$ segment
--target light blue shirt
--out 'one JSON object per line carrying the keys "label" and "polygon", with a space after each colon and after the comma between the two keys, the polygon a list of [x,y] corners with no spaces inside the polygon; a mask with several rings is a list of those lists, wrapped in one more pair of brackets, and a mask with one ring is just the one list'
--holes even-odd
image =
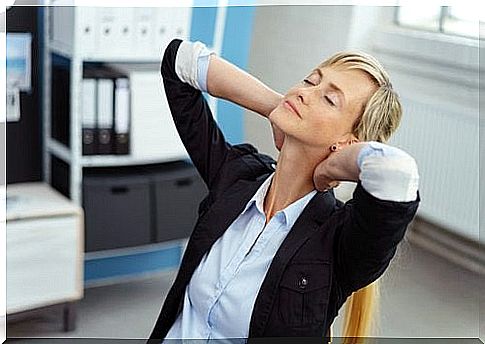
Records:
{"label": "light blue shirt", "polygon": [[247,204],[242,212],[203,258],[194,273],[185,291],[183,309],[168,333],[165,339],[186,339],[247,338],[249,330],[249,324],[253,308],[258,292],[275,254],[297,219],[305,207],[317,191],[313,190],[306,195],[275,214],[266,226],[263,205],[265,197],[274,173],[266,180]]}

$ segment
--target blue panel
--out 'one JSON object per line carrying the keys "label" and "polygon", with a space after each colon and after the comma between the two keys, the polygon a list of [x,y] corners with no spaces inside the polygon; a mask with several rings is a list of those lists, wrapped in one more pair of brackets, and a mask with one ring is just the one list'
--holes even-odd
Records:
{"label": "blue panel", "polygon": [[195,7],[217,7],[218,5],[218,0],[194,0],[192,6]]}
{"label": "blue panel", "polygon": [[[217,7],[194,7],[192,10],[192,16],[190,38],[191,41],[200,41],[204,43],[208,46],[213,46],[213,40],[217,10]],[[203,2],[201,1],[195,1],[198,2]],[[205,3],[206,1],[202,1]]]}
{"label": "blue panel", "polygon": [[85,264],[84,281],[91,281],[95,280],[116,277],[120,277],[136,275],[141,273],[165,270],[178,267],[181,260],[181,246],[174,246],[150,252],[136,253],[130,255],[96,258],[85,260]]}
{"label": "blue panel", "polygon": [[[251,43],[253,20],[255,7],[227,7],[226,20],[223,44],[222,49],[222,57],[235,64],[243,69],[247,68],[248,61]],[[233,144],[241,143],[244,139],[243,120],[244,109],[226,101],[218,100],[217,110],[218,112],[218,122],[228,141]]]}

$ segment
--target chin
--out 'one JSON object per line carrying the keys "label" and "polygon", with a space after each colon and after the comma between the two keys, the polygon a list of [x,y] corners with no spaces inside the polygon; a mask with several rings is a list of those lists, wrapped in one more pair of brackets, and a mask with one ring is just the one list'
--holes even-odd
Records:
{"label": "chin", "polygon": [[298,131],[301,130],[301,120],[296,114],[290,113],[285,109],[281,109],[279,105],[278,107],[273,110],[268,117],[271,123],[272,123],[279,127],[284,133],[288,135],[297,134]]}

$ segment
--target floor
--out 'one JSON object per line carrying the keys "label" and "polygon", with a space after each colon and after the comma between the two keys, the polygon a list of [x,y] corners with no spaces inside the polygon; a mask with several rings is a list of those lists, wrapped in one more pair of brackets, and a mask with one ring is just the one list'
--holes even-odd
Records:
{"label": "floor", "polygon": [[[482,341],[485,333],[485,281],[477,276],[405,241],[400,246],[397,254],[390,267],[381,279],[381,297],[380,328],[373,336],[386,337],[479,337],[479,328],[480,324]],[[168,272],[154,278],[111,286],[91,288],[85,290],[85,296],[78,306],[78,317],[76,330],[68,333],[61,332],[61,317],[58,311],[45,312],[7,325],[7,336],[14,342],[24,342],[14,338],[25,337],[130,338],[146,338],[149,334],[171,283],[175,276],[173,272]],[[339,315],[332,328],[334,336],[338,336],[340,332],[341,319]]]}

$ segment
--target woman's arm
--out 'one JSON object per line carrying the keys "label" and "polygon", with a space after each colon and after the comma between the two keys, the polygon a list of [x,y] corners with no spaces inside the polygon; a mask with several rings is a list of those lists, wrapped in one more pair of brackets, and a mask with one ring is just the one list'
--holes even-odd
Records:
{"label": "woman's arm", "polygon": [[[227,100],[257,113],[267,118],[272,111],[280,102],[283,96],[270,88],[256,78],[212,52],[202,42],[185,42],[181,49],[182,51],[179,60],[179,66],[186,66],[183,71],[180,67],[179,74],[182,74],[182,79],[196,89],[207,92],[213,96]],[[277,127],[271,123],[275,145],[278,150],[280,150],[284,140],[284,133]]]}
{"label": "woman's arm", "polygon": [[341,210],[342,228],[336,232],[335,253],[336,276],[345,293],[349,294],[365,286],[378,278],[386,269],[395,253],[397,246],[404,236],[407,226],[416,213],[420,199],[418,189],[418,178],[417,165],[412,157],[400,149],[376,142],[364,142],[347,146],[334,153],[315,169],[315,184],[326,187],[332,180],[345,180],[358,182],[352,198]]}
{"label": "woman's arm", "polygon": [[255,112],[266,118],[279,103],[283,96],[270,88],[256,78],[220,57],[216,55],[210,55],[209,65],[207,79],[207,88],[210,95],[228,100]]}
{"label": "woman's arm", "polygon": [[161,65],[161,72],[164,89],[170,110],[178,133],[192,161],[209,189],[212,190],[218,182],[218,174],[231,152],[231,145],[227,143],[223,134],[214,120],[210,109],[200,90],[194,82],[194,67],[197,63],[192,59],[193,51],[196,47],[189,42],[173,39],[165,50]]}
{"label": "woman's arm", "polygon": [[[272,111],[282,100],[283,96],[270,88],[258,79],[225,60],[217,55],[212,54],[208,57],[209,61],[207,80],[207,86],[209,94],[213,96],[228,100],[257,113],[267,118]],[[276,147],[279,151],[283,145],[284,137],[284,133],[275,125],[271,123],[274,141]]]}
{"label": "woman's arm", "polygon": [[379,199],[395,201],[411,201],[415,199],[418,186],[419,177],[416,162],[412,157],[401,149],[378,142],[372,141],[348,145],[334,153],[316,167],[314,174],[314,182],[317,189],[326,190],[334,183],[338,181],[361,181],[364,188],[373,195]]}

